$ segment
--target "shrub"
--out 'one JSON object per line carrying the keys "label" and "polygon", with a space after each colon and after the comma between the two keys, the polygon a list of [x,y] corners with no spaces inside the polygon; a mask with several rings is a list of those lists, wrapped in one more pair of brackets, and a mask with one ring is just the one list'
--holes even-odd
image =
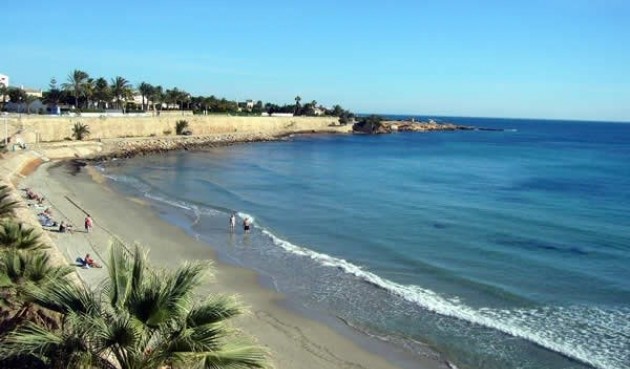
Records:
{"label": "shrub", "polygon": [[80,140],[81,140],[90,134],[89,126],[79,122],[78,122],[74,124],[72,131],[72,135],[75,139]]}
{"label": "shrub", "polygon": [[167,129],[163,131],[163,134],[166,135],[170,135],[172,134],[172,130],[171,129]]}
{"label": "shrub", "polygon": [[190,131],[186,128],[188,128],[188,122],[185,120],[180,120],[176,122],[175,130],[177,135],[181,135],[185,134],[186,131]]}

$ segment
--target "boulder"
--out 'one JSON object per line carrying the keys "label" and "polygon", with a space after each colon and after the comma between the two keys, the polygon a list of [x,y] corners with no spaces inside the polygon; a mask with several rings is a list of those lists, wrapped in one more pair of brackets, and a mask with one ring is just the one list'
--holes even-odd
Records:
{"label": "boulder", "polygon": [[361,121],[353,125],[352,129],[354,133],[373,134],[384,134],[392,132],[391,126],[385,124],[381,122]]}

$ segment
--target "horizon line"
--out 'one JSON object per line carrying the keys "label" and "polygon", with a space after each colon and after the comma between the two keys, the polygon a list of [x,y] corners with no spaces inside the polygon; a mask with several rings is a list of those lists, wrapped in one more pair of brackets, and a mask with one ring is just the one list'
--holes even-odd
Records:
{"label": "horizon line", "polygon": [[485,119],[519,120],[531,120],[554,121],[577,122],[607,123],[624,124],[630,124],[630,120],[598,120],[574,118],[551,118],[529,117],[509,117],[487,116],[477,116],[455,115],[426,114],[410,113],[399,113],[395,114],[389,113],[356,113],[357,116],[367,116],[371,115],[388,116],[407,116],[411,117],[446,118],[462,118]]}

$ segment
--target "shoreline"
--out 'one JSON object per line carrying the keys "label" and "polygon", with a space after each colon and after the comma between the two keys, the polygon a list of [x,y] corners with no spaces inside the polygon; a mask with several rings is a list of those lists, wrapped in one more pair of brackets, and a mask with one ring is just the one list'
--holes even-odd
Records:
{"label": "shoreline", "polygon": [[[112,237],[123,239],[128,245],[137,242],[150,251],[150,259],[157,267],[169,267],[184,260],[197,259],[211,259],[216,273],[216,282],[208,286],[207,291],[240,295],[243,302],[250,307],[251,316],[240,319],[237,325],[273,352],[272,361],[277,368],[301,367],[306,368],[326,368],[351,367],[384,369],[421,367],[427,369],[448,368],[448,364],[441,358],[437,361],[435,357],[419,359],[408,353],[395,352],[394,348],[387,344],[365,336],[340,322],[326,322],[292,308],[283,295],[266,287],[257,272],[219,261],[211,247],[190,237],[185,231],[160,219],[143,199],[127,198],[111,189],[99,173],[91,167],[79,173],[50,173],[51,169],[57,172],[68,169],[62,162],[43,164],[24,179],[21,184],[32,187],[45,194],[50,204],[55,210],[56,219],[70,221],[78,231],[83,214],[82,209],[88,209],[95,220],[95,231],[88,234],[77,232],[71,235],[47,232],[56,246],[70,264],[77,257],[91,251],[102,263],[107,244]],[[76,270],[85,282],[93,288],[104,275],[104,270]],[[120,214],[126,214],[122,220]]]}

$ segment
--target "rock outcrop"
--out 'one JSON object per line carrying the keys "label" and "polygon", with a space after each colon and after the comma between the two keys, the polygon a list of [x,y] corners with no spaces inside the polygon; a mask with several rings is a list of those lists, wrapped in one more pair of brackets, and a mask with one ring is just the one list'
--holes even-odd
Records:
{"label": "rock outcrop", "polygon": [[361,121],[361,122],[354,124],[352,128],[354,133],[373,134],[382,134],[396,132],[418,132],[441,131],[472,130],[476,129],[475,127],[452,124],[453,123],[437,123],[433,121],[425,122],[401,121],[383,121],[379,122],[369,121]]}
{"label": "rock outcrop", "polygon": [[362,122],[355,123],[352,128],[353,133],[374,134],[384,134],[392,132],[392,128],[384,122],[360,121]]}

